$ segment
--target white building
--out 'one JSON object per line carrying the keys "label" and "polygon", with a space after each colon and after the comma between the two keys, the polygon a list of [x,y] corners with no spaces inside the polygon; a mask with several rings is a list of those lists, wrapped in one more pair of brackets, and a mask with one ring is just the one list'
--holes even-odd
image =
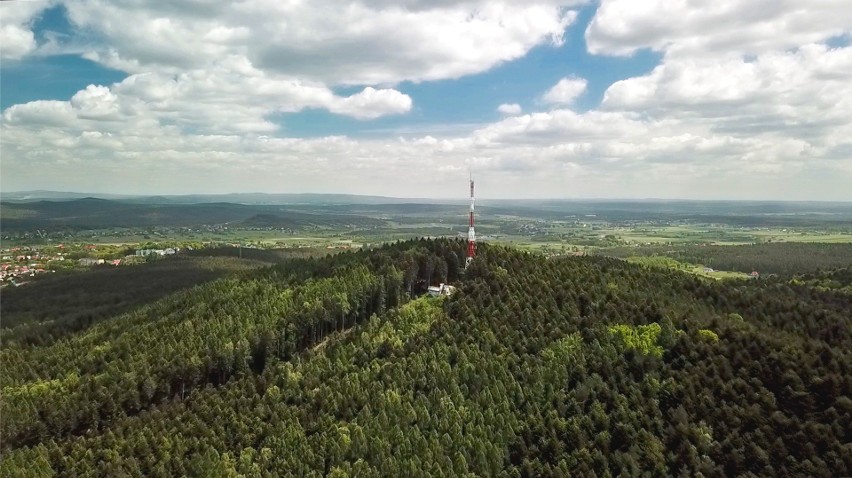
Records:
{"label": "white building", "polygon": [[438,286],[428,286],[427,293],[431,296],[435,297],[443,295],[448,296],[452,294],[455,290],[455,287],[442,283]]}

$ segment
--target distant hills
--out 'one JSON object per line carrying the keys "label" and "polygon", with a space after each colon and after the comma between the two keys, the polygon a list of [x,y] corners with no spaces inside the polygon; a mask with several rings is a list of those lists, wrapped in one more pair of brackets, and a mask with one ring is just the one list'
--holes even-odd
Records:
{"label": "distant hills", "polygon": [[[146,196],[87,195],[47,191],[0,193],[0,219],[4,231],[91,229],[124,227],[222,225],[249,227],[360,226],[392,226],[389,221],[397,223],[424,223],[456,221],[467,214],[467,200],[409,199],[338,194],[271,194],[255,193],[216,195]],[[477,210],[482,225],[505,216],[542,221],[605,221],[627,223],[638,221],[684,221],[741,226],[784,226],[839,225],[852,223],[852,203],[832,202],[611,200],[490,200],[478,201]]]}
{"label": "distant hills", "polygon": [[[238,193],[216,194],[160,195],[130,195],[32,190],[34,191],[0,192],[0,202],[68,201],[83,199],[100,199],[142,204],[188,204],[221,203],[264,205],[371,205],[394,204],[467,204],[468,199],[464,197],[453,199],[431,198],[404,198],[385,196],[349,194],[295,193]],[[633,199],[480,199],[476,202],[505,207],[520,207],[540,209],[565,209],[566,205],[583,208],[596,208],[632,210],[655,210],[661,212],[682,213],[686,211],[697,213],[717,213],[721,210],[732,214],[738,211],[749,213],[753,212],[787,214],[828,210],[852,211],[852,202],[745,200],[696,200],[647,198]]]}
{"label": "distant hills", "polygon": [[0,201],[31,202],[45,200],[66,201],[91,198],[98,199],[104,199],[146,204],[189,204],[212,203],[257,204],[275,205],[292,204],[314,205],[321,204],[329,205],[342,204],[388,204],[417,203],[432,202],[436,203],[447,202],[446,200],[439,200],[344,194],[317,194],[313,193],[293,194],[245,193],[215,194],[165,195],[126,195],[48,191],[42,190],[16,192],[0,192]]}
{"label": "distant hills", "polygon": [[362,226],[384,224],[384,222],[360,214],[337,210],[329,210],[320,206],[249,205],[236,203],[217,202],[190,204],[150,204],[125,200],[108,200],[88,197],[80,199],[26,202],[0,202],[0,215],[3,231],[75,229],[95,229],[117,227],[171,226],[175,227],[219,224],[254,227],[299,227],[312,225],[335,227],[357,224]]}
{"label": "distant hills", "polygon": [[34,190],[32,191],[0,192],[0,201],[21,201],[60,200],[69,200],[89,198],[108,199],[127,199],[135,197],[126,195],[106,194],[78,193],[74,192],[62,192],[42,190]]}

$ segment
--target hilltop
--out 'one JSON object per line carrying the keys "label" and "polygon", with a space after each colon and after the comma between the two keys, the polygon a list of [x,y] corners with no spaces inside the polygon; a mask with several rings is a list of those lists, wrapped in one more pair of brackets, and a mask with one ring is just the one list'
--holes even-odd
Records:
{"label": "hilltop", "polygon": [[[290,259],[269,267],[239,270],[87,324],[39,345],[11,344],[3,348],[2,476],[220,476],[317,476],[484,475],[501,476],[638,475],[733,476],[738,474],[840,476],[852,473],[847,433],[852,427],[852,338],[847,273],[805,275],[795,281],[718,281],[604,257],[552,258],[484,244],[470,269],[463,271],[464,241],[417,240],[317,259]],[[454,283],[458,291],[447,299],[421,296],[428,283]]]}

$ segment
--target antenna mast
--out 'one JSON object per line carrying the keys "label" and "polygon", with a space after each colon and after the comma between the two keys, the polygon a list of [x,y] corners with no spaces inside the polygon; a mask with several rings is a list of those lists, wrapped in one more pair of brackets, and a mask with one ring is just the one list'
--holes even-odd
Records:
{"label": "antenna mast", "polygon": [[470,203],[469,220],[468,243],[468,248],[465,266],[467,268],[473,260],[476,252],[476,243],[474,225],[474,204],[475,200],[474,193],[474,181],[471,173],[470,180]]}

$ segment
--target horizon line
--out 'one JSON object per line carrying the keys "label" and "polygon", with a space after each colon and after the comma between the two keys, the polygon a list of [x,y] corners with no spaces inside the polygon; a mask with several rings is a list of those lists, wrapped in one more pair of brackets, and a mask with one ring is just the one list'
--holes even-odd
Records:
{"label": "horizon line", "polygon": [[[33,194],[32,199],[43,199],[48,200],[57,198],[40,197],[37,195],[46,193],[59,195],[63,194],[85,196],[77,199],[84,199],[88,197],[97,199],[97,196],[114,196],[120,198],[141,198],[207,196],[256,195],[279,196],[283,195],[296,196],[348,196],[394,200],[425,201],[466,201],[470,198],[466,196],[452,197],[414,197],[392,196],[377,194],[310,192],[241,192],[207,193],[202,192],[188,193],[143,193],[135,194],[99,192],[57,191],[53,190],[35,189],[37,190],[0,191],[0,199],[7,195],[14,195]],[[482,200],[509,201],[639,201],[702,202],[762,202],[795,203],[807,202],[820,203],[852,203],[852,199],[777,199],[753,198],[749,199],[739,198],[703,198],[699,199],[655,197],[500,197],[486,196],[476,198]]]}

